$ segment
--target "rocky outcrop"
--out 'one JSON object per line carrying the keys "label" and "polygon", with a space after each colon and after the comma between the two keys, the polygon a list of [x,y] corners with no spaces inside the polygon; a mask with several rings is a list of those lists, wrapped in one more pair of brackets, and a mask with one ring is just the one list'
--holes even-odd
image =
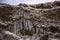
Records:
{"label": "rocky outcrop", "polygon": [[[2,37],[1,36],[1,40],[9,40],[7,39],[14,40],[25,40],[23,39],[28,40],[55,40],[53,39],[59,40],[60,38],[59,34],[60,36],[60,3],[59,3],[55,1],[55,2],[46,3],[44,4],[30,5],[23,4],[15,5],[1,4],[0,7],[0,28],[1,26],[0,30],[1,32],[0,33]],[[5,36],[4,35],[8,36],[4,39]]]}

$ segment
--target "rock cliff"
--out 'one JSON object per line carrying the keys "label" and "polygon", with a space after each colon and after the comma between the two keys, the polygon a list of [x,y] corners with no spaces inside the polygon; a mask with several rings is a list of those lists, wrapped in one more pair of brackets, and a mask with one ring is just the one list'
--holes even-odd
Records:
{"label": "rock cliff", "polygon": [[54,1],[56,2],[51,2],[39,4],[33,5],[22,4],[16,5],[2,4],[0,4],[0,33],[1,37],[0,35],[0,40],[60,40],[60,2]]}

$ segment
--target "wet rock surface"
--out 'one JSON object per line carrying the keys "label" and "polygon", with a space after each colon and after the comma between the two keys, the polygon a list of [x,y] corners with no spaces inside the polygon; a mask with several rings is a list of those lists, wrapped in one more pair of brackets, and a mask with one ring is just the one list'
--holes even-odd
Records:
{"label": "wet rock surface", "polygon": [[60,2],[55,2],[57,1],[53,2],[43,4],[31,5],[22,4],[16,5],[0,4],[0,40],[60,40]]}

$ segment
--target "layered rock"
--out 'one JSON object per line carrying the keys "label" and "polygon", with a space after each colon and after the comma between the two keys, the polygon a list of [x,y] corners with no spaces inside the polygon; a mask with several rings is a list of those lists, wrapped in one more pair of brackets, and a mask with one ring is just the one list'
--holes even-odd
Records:
{"label": "layered rock", "polygon": [[[0,25],[1,25],[1,28],[0,29],[1,29],[1,31],[5,31],[0,33],[4,37],[2,34],[3,33],[7,35],[8,34],[9,36],[12,36],[11,38],[13,39],[10,39],[10,40],[24,40],[25,39],[25,40],[28,40],[29,39],[29,40],[54,40],[56,38],[56,40],[59,40],[60,39],[60,36],[59,35],[60,35],[60,6],[59,5],[60,5],[60,3],[57,2],[45,3],[45,4],[37,4],[37,5],[26,5],[26,4],[19,4],[19,5],[14,5],[14,6],[13,5],[8,5],[8,4],[7,5],[4,4],[3,6],[2,4],[0,5]],[[18,35],[18,36],[20,36],[20,37],[18,37],[15,39],[13,35],[16,34],[16,36]],[[11,31],[9,33],[6,33],[6,31]],[[11,35],[9,33],[12,32],[12,34]],[[27,38],[26,36],[28,36]],[[21,39],[21,37],[23,38]],[[8,40],[8,39],[5,39]],[[13,34],[13,33],[15,33]],[[7,37],[7,38],[9,38]],[[19,38],[17,39],[17,38]],[[57,3],[58,3],[58,4]],[[5,32],[5,33],[4,32]],[[2,38],[2,37],[1,37]],[[2,40],[2,39],[1,39]],[[3,39],[4,40],[4,39]]]}

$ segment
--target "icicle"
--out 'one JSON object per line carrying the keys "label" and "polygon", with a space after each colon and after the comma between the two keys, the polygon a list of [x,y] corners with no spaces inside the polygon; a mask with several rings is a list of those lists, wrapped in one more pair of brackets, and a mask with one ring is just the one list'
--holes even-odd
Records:
{"label": "icicle", "polygon": [[32,25],[31,21],[27,20],[29,30],[31,31],[33,27],[33,23]]}

